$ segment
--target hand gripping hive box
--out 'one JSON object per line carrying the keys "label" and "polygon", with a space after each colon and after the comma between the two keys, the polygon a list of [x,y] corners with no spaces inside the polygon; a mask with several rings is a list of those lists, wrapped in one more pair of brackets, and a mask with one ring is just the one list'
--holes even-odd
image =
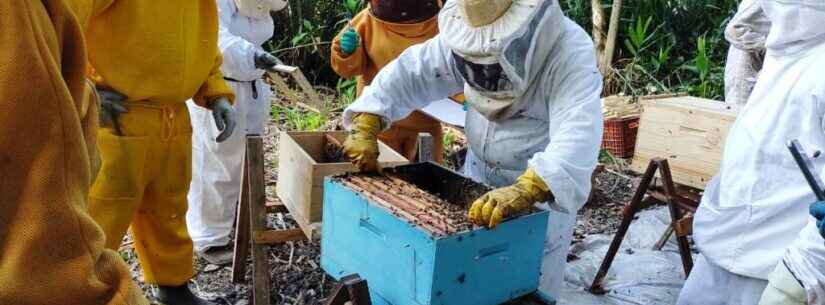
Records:
{"label": "hand gripping hive box", "polygon": [[472,201],[490,189],[431,162],[387,168],[382,175],[350,174],[326,178],[324,189],[323,231],[321,264],[325,271],[337,279],[356,273],[368,281],[373,304],[410,305],[490,305],[499,304],[535,291],[538,287],[548,212],[532,210],[508,220],[492,230],[471,225],[465,216]]}

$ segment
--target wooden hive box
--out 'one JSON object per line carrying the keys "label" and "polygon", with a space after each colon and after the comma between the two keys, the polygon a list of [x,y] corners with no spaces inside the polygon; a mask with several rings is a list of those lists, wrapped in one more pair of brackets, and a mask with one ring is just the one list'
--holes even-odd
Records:
{"label": "wooden hive box", "polygon": [[[373,188],[356,189],[346,177],[326,177],[323,234],[321,242],[321,266],[329,275],[338,280],[350,274],[357,274],[368,282],[373,305],[497,305],[533,292],[538,288],[544,243],[550,212],[537,210],[501,222],[494,230],[473,226],[442,235],[434,234],[401,215],[398,210],[388,208],[392,199]],[[396,174],[419,189],[444,199],[444,204],[454,204],[465,208],[476,198],[477,190],[486,188],[457,173],[431,163],[420,163],[392,168],[384,172],[390,175]],[[413,194],[410,200],[427,200]],[[407,192],[399,188],[399,195]]]}
{"label": "wooden hive box", "polygon": [[738,108],[718,101],[683,96],[649,100],[643,101],[643,111],[641,116],[634,156],[630,167],[637,172],[644,172],[650,160],[656,157],[666,158],[669,163],[674,182],[703,190],[708,181],[718,172],[728,132],[736,119]]}
{"label": "wooden hive box", "polygon": [[[325,134],[331,134],[343,144],[347,134],[344,130],[335,132],[281,132],[279,140],[279,165],[277,189],[278,196],[310,239],[318,237],[318,223],[322,220],[323,190],[324,177],[357,170],[350,162],[325,163],[324,157],[325,143]],[[380,155],[379,162],[384,166],[390,166],[401,165],[409,163],[406,159],[386,145],[379,142]]]}

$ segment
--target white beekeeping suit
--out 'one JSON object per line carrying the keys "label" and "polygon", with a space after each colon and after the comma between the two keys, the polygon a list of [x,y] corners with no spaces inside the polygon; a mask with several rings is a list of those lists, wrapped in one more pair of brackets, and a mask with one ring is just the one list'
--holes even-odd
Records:
{"label": "white beekeeping suit", "polygon": [[[756,305],[771,273],[778,268],[783,268],[782,258],[789,246],[797,241],[787,260],[792,270],[798,265],[802,281],[809,281],[809,295],[819,294],[818,301],[810,304],[822,304],[822,271],[825,266],[825,249],[819,233],[801,230],[809,220],[808,208],[816,200],[786,146],[790,140],[797,139],[810,151],[825,150],[824,120],[825,110],[825,84],[821,75],[825,65],[825,4],[820,0],[761,0],[762,7],[773,25],[766,43],[767,49],[763,68],[748,103],[741,111],[727,138],[719,175],[709,184],[694,220],[694,238],[702,255],[687,281],[677,304],[701,304]],[[825,159],[818,159],[815,164],[821,169]]]}
{"label": "white beekeeping suit", "polygon": [[[470,146],[464,172],[473,179],[497,187],[508,186],[530,166],[548,186],[555,198],[549,222],[542,270],[541,291],[558,298],[563,282],[565,264],[577,211],[583,206],[591,189],[590,178],[597,161],[603,126],[600,104],[602,80],[597,68],[593,44],[584,30],[564,16],[556,0],[515,0],[494,25],[473,28],[467,26],[460,8],[463,0],[447,1],[439,16],[440,34],[427,42],[409,48],[397,59],[382,69],[361,97],[345,110],[345,125],[352,128],[353,118],[359,113],[377,114],[386,122],[402,119],[414,110],[423,108],[431,101],[464,91],[470,104],[465,126]],[[511,83],[502,92],[479,92],[479,83],[494,84],[501,79],[482,79],[494,74],[469,74],[470,66],[462,62],[471,60],[481,63],[498,63]],[[502,38],[501,32],[509,33]]]}
{"label": "white beekeeping suit", "polygon": [[[804,126],[796,126],[792,124],[787,128],[796,128],[796,135],[809,152],[816,151],[825,151],[825,79],[821,76],[825,68],[825,2],[818,0],[765,0],[764,9],[774,25],[767,43],[770,61],[770,66],[766,65],[763,73],[770,73],[774,77],[766,82],[766,95],[779,100],[784,99],[798,100],[801,108],[797,117],[803,120]],[[803,230],[797,235],[791,237],[798,237],[784,256],[784,261],[791,274],[800,281],[804,289],[808,304],[825,304],[825,241],[816,227],[816,219],[807,215],[803,218],[793,222],[806,223]],[[793,202],[795,209],[806,209],[815,199],[807,185],[795,184],[785,192],[791,193],[802,192],[806,195]],[[815,164],[821,171],[825,165],[823,158],[818,158]],[[784,285],[794,285],[793,281]],[[785,182],[784,186],[792,186]]]}
{"label": "white beekeeping suit", "polygon": [[270,9],[282,9],[283,6],[273,8],[266,5],[265,1],[247,1],[217,0],[220,20],[219,35],[219,47],[223,55],[222,73],[237,96],[234,105],[238,119],[237,131],[229,139],[222,143],[217,143],[213,140],[219,133],[215,126],[213,117],[208,110],[189,104],[193,129],[193,160],[191,188],[188,196],[189,208],[187,215],[188,228],[196,250],[201,252],[208,248],[224,246],[229,242],[229,235],[233,225],[237,201],[239,197],[243,157],[245,152],[245,136],[249,134],[263,134],[270,110],[271,88],[260,79],[265,71],[256,68],[255,61],[256,52],[263,52],[261,45],[272,37],[274,29],[274,20],[269,16]]}
{"label": "white beekeeping suit", "polygon": [[725,68],[725,103],[745,105],[753,89],[762,66],[765,49],[765,43],[770,27],[770,22],[761,7],[760,0],[742,0],[737,12],[725,28],[725,36],[730,45]]}

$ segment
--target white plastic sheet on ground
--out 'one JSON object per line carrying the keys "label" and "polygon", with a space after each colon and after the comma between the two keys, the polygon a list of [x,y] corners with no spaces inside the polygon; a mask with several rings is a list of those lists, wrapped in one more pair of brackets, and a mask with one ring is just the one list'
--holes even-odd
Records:
{"label": "white plastic sheet on ground", "polygon": [[464,109],[462,105],[450,99],[442,99],[431,103],[431,104],[421,110],[429,116],[443,123],[459,127],[464,127],[467,113]]}
{"label": "white plastic sheet on ground", "polygon": [[665,231],[670,219],[668,207],[660,207],[638,213],[628,232],[604,282],[604,288],[610,292],[605,295],[592,295],[588,290],[614,236],[601,234],[588,236],[583,242],[571,251],[580,258],[567,264],[565,279],[565,288],[559,301],[558,305],[663,305],[674,304],[684,283],[685,277],[675,237],[672,237],[661,251],[653,250],[654,245]]}

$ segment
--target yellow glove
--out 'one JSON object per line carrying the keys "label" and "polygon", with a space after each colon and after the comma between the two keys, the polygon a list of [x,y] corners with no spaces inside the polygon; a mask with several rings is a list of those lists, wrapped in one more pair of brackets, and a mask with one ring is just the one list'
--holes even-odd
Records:
{"label": "yellow glove", "polygon": [[478,199],[472,204],[468,216],[471,222],[478,225],[483,225],[493,228],[501,222],[506,217],[524,210],[535,203],[549,200],[551,194],[549,188],[531,167],[517,179],[516,183],[510,186],[496,189],[489,192]]}
{"label": "yellow glove", "polygon": [[377,135],[382,129],[381,118],[373,114],[365,113],[358,113],[353,119],[352,126],[352,130],[344,143],[344,151],[351,161],[359,170],[368,172],[379,170],[377,160],[379,153]]}

